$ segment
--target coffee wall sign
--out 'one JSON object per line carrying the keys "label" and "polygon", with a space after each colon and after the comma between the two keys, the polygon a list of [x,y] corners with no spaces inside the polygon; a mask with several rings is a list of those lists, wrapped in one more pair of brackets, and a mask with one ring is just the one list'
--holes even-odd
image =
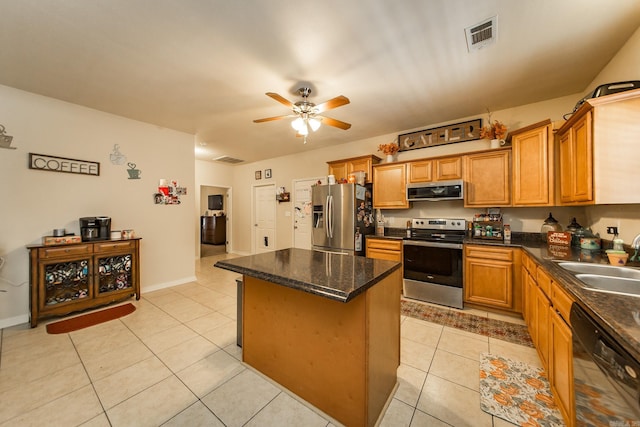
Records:
{"label": "coffee wall sign", "polygon": [[96,162],[46,155],[33,153],[29,153],[29,168],[31,169],[48,171],[97,176],[100,176],[100,163]]}

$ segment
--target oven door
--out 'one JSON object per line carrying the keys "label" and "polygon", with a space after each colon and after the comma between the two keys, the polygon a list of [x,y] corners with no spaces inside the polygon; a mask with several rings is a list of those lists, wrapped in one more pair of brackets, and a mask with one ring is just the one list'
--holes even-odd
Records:
{"label": "oven door", "polygon": [[403,240],[403,277],[406,279],[458,288],[463,288],[462,259],[462,244],[411,240]]}

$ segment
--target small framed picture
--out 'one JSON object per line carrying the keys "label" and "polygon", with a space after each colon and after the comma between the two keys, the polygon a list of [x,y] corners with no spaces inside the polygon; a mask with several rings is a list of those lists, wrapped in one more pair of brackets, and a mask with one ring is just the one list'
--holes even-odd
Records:
{"label": "small framed picture", "polygon": [[255,171],[255,178],[256,180],[260,180],[261,178],[261,171],[259,170],[260,171]]}
{"label": "small framed picture", "polygon": [[272,176],[272,170],[270,169],[266,169],[265,172],[265,179],[270,179]]}

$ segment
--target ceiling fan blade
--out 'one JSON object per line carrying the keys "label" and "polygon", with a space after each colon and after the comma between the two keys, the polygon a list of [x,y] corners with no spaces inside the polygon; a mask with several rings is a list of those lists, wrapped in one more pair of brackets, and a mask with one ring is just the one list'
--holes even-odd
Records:
{"label": "ceiling fan blade", "polygon": [[291,115],[281,115],[283,116],[278,116],[266,118],[258,119],[253,120],[254,123],[259,123],[271,121],[279,120],[291,117],[295,117]]}
{"label": "ceiling fan blade", "polygon": [[349,129],[351,126],[351,124],[335,119],[323,116],[322,119],[322,123],[331,126],[339,128],[345,130]]}
{"label": "ceiling fan blade", "polygon": [[316,106],[316,109],[321,112],[336,108],[350,103],[350,100],[346,97],[341,95],[341,96],[336,97]]}
{"label": "ceiling fan blade", "polygon": [[293,108],[294,104],[277,93],[267,92],[266,95],[281,103],[289,108]]}

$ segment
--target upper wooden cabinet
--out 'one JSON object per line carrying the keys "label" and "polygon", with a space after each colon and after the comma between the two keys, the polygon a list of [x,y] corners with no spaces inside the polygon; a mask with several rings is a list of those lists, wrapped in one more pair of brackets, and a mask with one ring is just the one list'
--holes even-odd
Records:
{"label": "upper wooden cabinet", "polygon": [[499,149],[464,156],[464,178],[465,184],[464,207],[488,207],[511,206],[511,189],[510,156],[511,150],[507,149]]}
{"label": "upper wooden cabinet", "polygon": [[640,203],[640,183],[637,157],[637,137],[640,133],[640,89],[637,89],[587,100],[573,116],[558,130],[559,150],[560,204],[566,205],[613,204]]}
{"label": "upper wooden cabinet", "polygon": [[408,163],[408,182],[411,183],[442,181],[462,179],[462,157],[461,156],[451,157],[419,160]]}
{"label": "upper wooden cabinet", "polygon": [[433,159],[426,159],[408,163],[408,183],[433,182]]}
{"label": "upper wooden cabinet", "polygon": [[512,133],[512,162],[513,206],[553,206],[555,201],[554,181],[553,177],[554,165],[554,147],[551,121],[547,120],[518,130]]}
{"label": "upper wooden cabinet", "polygon": [[586,111],[567,128],[565,124],[559,134],[560,202],[564,204],[590,204],[594,203],[593,180],[593,165],[592,111]]}
{"label": "upper wooden cabinet", "polygon": [[347,179],[348,175],[356,171],[364,171],[366,175],[365,179],[367,183],[372,183],[372,166],[380,162],[381,159],[373,155],[369,155],[367,156],[363,156],[327,162],[329,166],[328,171],[328,175],[334,175],[337,181],[343,179]]}
{"label": "upper wooden cabinet", "polygon": [[458,156],[454,157],[450,157],[446,158],[434,159],[435,173],[435,181],[444,181],[449,180],[462,179],[462,157]]}
{"label": "upper wooden cabinet", "polygon": [[380,164],[373,166],[373,207],[384,209],[405,209],[409,207],[409,203],[406,195],[407,173],[407,163],[390,163],[388,164]]}

